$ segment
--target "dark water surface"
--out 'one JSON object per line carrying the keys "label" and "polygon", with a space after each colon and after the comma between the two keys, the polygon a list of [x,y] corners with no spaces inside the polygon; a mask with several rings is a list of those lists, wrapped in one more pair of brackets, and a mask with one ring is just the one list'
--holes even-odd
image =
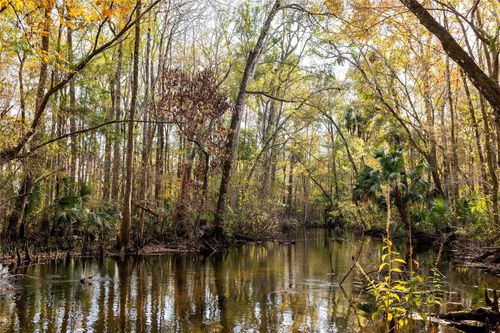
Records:
{"label": "dark water surface", "polygon": [[[360,332],[359,325],[366,326],[365,333],[378,331],[367,318],[357,315],[349,300],[359,295],[365,282],[356,269],[339,289],[338,282],[350,267],[360,241],[355,235],[348,235],[336,240],[324,230],[316,229],[297,234],[297,242],[293,244],[271,243],[246,245],[231,249],[227,254],[207,256],[184,254],[130,258],[122,261],[109,258],[100,263],[96,260],[76,259],[67,264],[61,260],[35,265],[18,272],[29,276],[12,282],[14,288],[3,292],[0,298],[0,332]],[[490,287],[500,287],[497,278],[473,268],[455,266],[451,260],[444,256],[440,270],[446,277],[446,309],[451,310],[482,305],[485,283]],[[368,272],[380,263],[381,241],[365,237],[365,245],[359,262]],[[457,332],[452,329],[430,325],[416,329],[421,332]],[[428,265],[434,260],[435,253],[427,252],[417,256],[421,264]],[[90,284],[81,284],[80,279],[84,276],[93,276]]]}

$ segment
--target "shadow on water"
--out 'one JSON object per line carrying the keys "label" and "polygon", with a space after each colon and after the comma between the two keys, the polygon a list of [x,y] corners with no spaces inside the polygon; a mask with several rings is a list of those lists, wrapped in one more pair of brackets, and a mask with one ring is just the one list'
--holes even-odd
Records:
{"label": "shadow on water", "polygon": [[[28,276],[15,282],[14,288],[0,297],[0,332],[7,332],[257,332],[359,332],[362,325],[367,333],[377,331],[367,318],[359,315],[351,302],[362,293],[365,282],[362,275],[355,269],[340,289],[338,283],[352,265],[352,257],[356,255],[360,239],[353,235],[347,235],[339,240],[321,228],[298,234],[296,244],[265,243],[240,246],[225,253],[207,257],[191,254],[139,257],[130,257],[122,260],[107,258],[102,261],[83,259],[57,261],[31,266],[18,273]],[[454,310],[481,305],[485,285],[498,288],[498,279],[472,268],[456,267],[449,258],[444,257],[440,269],[447,279],[445,310]],[[378,266],[381,253],[381,241],[366,237],[359,262],[368,271]],[[425,266],[433,262],[435,254],[431,252],[418,253],[417,259]],[[420,332],[456,332],[449,328],[431,326],[419,328]],[[92,277],[81,282],[82,277]]]}

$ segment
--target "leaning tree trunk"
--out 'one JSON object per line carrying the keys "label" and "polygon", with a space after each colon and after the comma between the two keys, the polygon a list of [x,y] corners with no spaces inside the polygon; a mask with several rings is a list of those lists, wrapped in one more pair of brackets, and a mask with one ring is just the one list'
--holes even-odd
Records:
{"label": "leaning tree trunk", "polygon": [[440,40],[443,48],[450,58],[454,60],[464,71],[474,85],[491,105],[495,112],[496,118],[500,117],[500,87],[497,82],[488,76],[476,63],[473,59],[456,41],[447,29],[440,24],[417,0],[400,0],[418,19],[422,25]]}
{"label": "leaning tree trunk", "polygon": [[236,160],[238,145],[241,116],[244,110],[247,94],[247,85],[251,80],[264,45],[265,40],[269,32],[272,20],[281,6],[281,0],[276,0],[263,25],[261,31],[255,46],[248,55],[239,88],[238,94],[232,115],[226,143],[226,156],[223,165],[221,181],[217,206],[214,222],[214,229],[213,236],[219,238],[223,238],[223,227],[229,184],[234,161]]}
{"label": "leaning tree trunk", "polygon": [[[131,209],[132,203],[133,169],[134,131],[134,124],[137,102],[139,59],[140,33],[140,22],[137,22],[135,29],[135,35],[133,57],[133,65],[131,103],[127,125],[127,138],[126,161],[125,165],[126,169],[124,195],[124,201],[122,213],[123,214],[121,226],[120,239],[120,252],[123,254],[128,247],[129,243],[132,218]],[[141,2],[138,0],[136,16],[138,20],[140,17]]]}

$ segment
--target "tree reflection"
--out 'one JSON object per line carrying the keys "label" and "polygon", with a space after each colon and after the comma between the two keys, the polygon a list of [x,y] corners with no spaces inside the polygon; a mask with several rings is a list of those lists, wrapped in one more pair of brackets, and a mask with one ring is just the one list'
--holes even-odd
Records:
{"label": "tree reflection", "polygon": [[[26,277],[18,281],[16,290],[0,299],[0,332],[30,332],[34,331],[59,332],[89,331],[100,332],[226,332],[253,330],[267,332],[311,331],[334,332],[359,332],[362,326],[368,326],[367,333],[376,330],[360,310],[357,302],[363,290],[363,278],[355,269],[339,289],[338,282],[348,270],[356,253],[359,240],[352,235],[343,240],[333,238],[322,230],[312,230],[304,237],[299,237],[297,243],[284,245],[276,243],[247,245],[205,258],[186,254],[115,259],[107,258],[102,261],[77,259],[68,262],[58,261],[18,269],[16,273]],[[497,283],[494,278],[472,269],[456,270],[449,261],[443,260],[441,271],[446,274],[451,284],[447,294],[447,307],[451,308],[460,302],[470,306],[480,303],[485,284],[493,286]],[[359,261],[363,267],[370,267],[379,261],[380,242],[367,237]],[[88,284],[80,282],[81,277],[93,275]],[[421,254],[421,263],[426,260],[425,254]]]}

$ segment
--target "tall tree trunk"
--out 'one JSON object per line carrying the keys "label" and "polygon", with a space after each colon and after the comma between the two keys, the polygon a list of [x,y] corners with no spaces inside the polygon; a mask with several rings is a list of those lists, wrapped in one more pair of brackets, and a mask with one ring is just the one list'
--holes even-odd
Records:
{"label": "tall tree trunk", "polygon": [[120,155],[121,150],[120,146],[121,132],[121,81],[122,64],[123,52],[123,44],[122,40],[119,44],[118,51],[117,67],[114,82],[114,96],[115,100],[114,105],[115,120],[116,120],[114,132],[113,157],[112,175],[111,198],[114,202],[118,200],[119,188],[119,183],[121,167],[121,159]]}
{"label": "tall tree trunk", "polygon": [[489,190],[485,166],[485,161],[481,145],[481,138],[478,126],[477,118],[476,118],[474,106],[472,102],[470,91],[468,87],[467,80],[462,70],[462,79],[467,99],[469,113],[471,118],[474,131],[476,146],[479,160],[481,176],[481,184],[483,188],[483,192],[488,195],[490,191]]}
{"label": "tall tree trunk", "polygon": [[305,226],[308,222],[309,218],[308,212],[309,214],[309,209],[308,205],[309,201],[309,181],[308,177],[304,176],[303,177],[303,189],[304,193],[303,202],[303,222]]}
{"label": "tall tree trunk", "polygon": [[[150,154],[152,142],[152,125],[148,123],[150,108],[149,94],[150,84],[150,66],[151,32],[151,23],[150,19],[148,23],[147,34],[145,65],[145,91],[143,111],[143,118],[144,122],[143,127],[143,134],[142,161],[142,165],[140,179],[140,199],[142,207],[147,207],[147,203],[148,183],[147,179],[149,172],[149,168]],[[143,246],[143,234],[144,226],[145,210],[141,209],[138,227],[137,230],[137,235],[136,246],[139,248]],[[149,19],[152,17],[149,14]]]}
{"label": "tall tree trunk", "polygon": [[[104,137],[105,143],[104,159],[103,182],[102,196],[104,201],[109,201],[111,194],[111,168],[112,146],[112,139],[106,130]],[[110,87],[112,92],[111,96],[112,106],[110,111],[109,109],[110,116],[112,119],[114,108],[114,94],[113,90],[114,82],[110,82]]]}
{"label": "tall tree trunk", "polygon": [[[499,56],[500,50],[496,47],[491,46],[493,39],[493,35],[491,40],[487,42],[483,41],[480,41],[480,45],[478,45],[479,57],[479,63],[481,67],[486,61],[486,67],[488,70],[489,77],[498,84],[499,74],[499,63],[500,59]],[[496,152],[497,157],[495,161],[496,168],[500,162],[500,115],[496,111],[494,117],[495,122],[496,142],[497,149]],[[476,21],[478,28],[482,30],[484,26],[482,20],[481,15],[479,9],[476,12]],[[484,60],[481,54],[481,48],[484,55]],[[471,51],[470,54],[474,54]],[[498,40],[498,37],[495,38]]]}
{"label": "tall tree trunk", "polygon": [[163,155],[164,147],[164,124],[158,124],[158,131],[157,142],[156,153],[155,174],[156,172],[155,181],[155,200],[157,205],[160,205],[161,194],[162,192],[163,170],[163,163],[164,159]]}
{"label": "tall tree trunk", "polygon": [[[275,101],[271,100],[266,104],[266,108],[268,108],[268,112],[264,113],[268,116],[262,121],[266,124],[264,133],[263,142],[271,142],[269,149],[268,148],[264,154],[263,167],[262,192],[264,198],[269,195],[271,190],[273,161],[275,152],[274,146],[275,130],[275,122],[277,110]],[[277,95],[276,93],[273,93],[273,95]]]}
{"label": "tall tree trunk", "polygon": [[480,107],[481,109],[484,127],[486,144],[485,143],[487,162],[490,176],[491,192],[491,198],[493,210],[493,216],[496,227],[500,225],[499,223],[498,198],[498,191],[499,187],[498,180],[494,163],[494,160],[492,148],[491,131],[490,133],[489,118],[487,112],[486,104],[483,97],[481,95],[480,100]]}
{"label": "tall tree trunk", "polygon": [[244,110],[247,94],[247,85],[251,80],[253,75],[260,55],[264,46],[265,40],[269,32],[272,20],[281,6],[281,0],[276,0],[273,5],[263,25],[256,43],[254,47],[249,54],[247,58],[236,101],[231,119],[230,127],[228,133],[226,147],[226,156],[223,164],[221,182],[214,223],[214,231],[213,235],[218,238],[223,238],[223,226],[229,185],[233,164],[236,159],[238,145],[241,116]]}
{"label": "tall tree trunk", "polygon": [[450,163],[447,157],[448,153],[448,142],[447,137],[448,131],[447,124],[448,126],[448,121],[446,117],[446,108],[447,98],[445,98],[440,109],[441,135],[441,144],[443,152],[442,153],[443,156],[442,161],[443,164],[442,173],[444,181],[443,185],[443,189],[445,198],[448,198],[450,195],[450,188],[451,184],[450,177]]}
{"label": "tall tree trunk", "polygon": [[19,84],[19,95],[21,114],[21,121],[23,126],[25,125],[26,111],[26,103],[24,85],[24,66],[26,59],[26,55],[22,50],[22,56],[18,54],[19,62],[18,76]]}
{"label": "tall tree trunk", "polygon": [[202,194],[202,206],[203,208],[206,204],[208,199],[208,182],[209,178],[210,162],[210,156],[208,152],[206,151],[202,151],[203,157],[203,173]]}
{"label": "tall tree trunk", "polygon": [[446,66],[445,71],[447,91],[447,100],[449,108],[451,123],[450,121],[451,129],[450,133],[451,135],[451,149],[450,172],[450,187],[451,201],[456,202],[458,195],[458,182],[457,171],[458,167],[457,146],[455,130],[455,110],[453,102],[453,94],[451,84],[451,77],[450,68],[449,57],[446,57]]}
{"label": "tall tree trunk", "polygon": [[[45,200],[44,204],[47,208],[51,203],[53,199],[53,195],[55,186],[54,185],[57,179],[53,180],[52,177],[49,177],[47,187],[47,193],[45,196]],[[46,166],[47,170],[54,170],[59,168],[58,158],[55,156],[50,156],[45,156],[46,160]],[[57,128],[59,115],[56,116],[57,112],[53,112],[51,119],[50,137],[54,137],[57,133]],[[56,53],[60,54],[59,53],[61,49],[61,40],[63,27],[63,23],[59,23],[58,32],[56,42]],[[50,81],[50,87],[53,87],[55,79],[59,80],[58,79],[58,69],[52,68],[51,72]],[[25,103],[21,102],[22,115],[22,119],[23,125],[25,121],[24,114]],[[23,96],[23,89],[20,88],[20,93],[21,99]],[[22,75],[19,76],[20,80],[22,80]],[[59,94],[58,92],[55,96],[57,98]],[[42,230],[47,230],[42,227]],[[20,82],[20,86],[23,84]]]}
{"label": "tall tree trunk", "polygon": [[[69,82],[69,96],[70,128],[71,133],[76,131],[76,102],[75,81],[73,77]],[[77,163],[77,136],[71,136],[70,139],[71,154],[70,165],[70,176],[73,181],[76,181]],[[73,52],[72,33],[72,29],[69,27],[67,27],[67,49],[68,55],[67,55],[69,66],[73,66]]]}
{"label": "tall tree trunk", "polygon": [[293,153],[290,153],[290,162],[289,173],[287,193],[287,215],[288,219],[291,219],[293,210],[293,176],[295,160],[295,157]]}
{"label": "tall tree trunk", "polygon": [[189,148],[186,149],[185,157],[183,160],[181,168],[182,169],[181,173],[179,195],[176,206],[175,211],[175,231],[177,236],[185,236],[187,231],[185,223],[187,221],[186,218],[191,199],[190,194],[192,190],[192,186],[191,177],[193,166],[196,155],[196,150],[193,144],[190,143]]}
{"label": "tall tree trunk", "polygon": [[[428,128],[429,144],[430,146],[427,160],[431,168],[431,175],[437,194],[444,195],[443,184],[442,186],[439,170],[435,125],[435,109],[432,103],[432,98],[430,94],[430,83],[431,81],[429,75],[431,65],[428,60],[431,58],[429,53],[430,49],[429,47],[423,47],[422,52],[426,61],[423,69],[424,101],[424,106],[426,114],[426,124]],[[430,40],[432,36],[428,35],[428,40]]]}
{"label": "tall tree trunk", "polygon": [[[132,220],[131,210],[132,206],[133,169],[134,134],[134,123],[137,104],[139,58],[140,36],[140,22],[137,22],[135,29],[135,33],[133,57],[133,69],[131,90],[131,98],[129,116],[127,124],[127,138],[126,161],[125,168],[126,168],[124,196],[124,201],[122,213],[122,219],[120,235],[120,252],[123,254],[129,246],[130,233]],[[141,1],[139,0],[137,4],[136,18],[140,19]]]}
{"label": "tall tree trunk", "polygon": [[[333,159],[332,163],[333,169],[332,167],[334,179],[334,184],[335,192],[334,192],[336,200],[339,201],[340,199],[340,193],[339,189],[338,176],[336,158],[336,151],[333,155]],[[340,165],[340,162],[339,163]]]}
{"label": "tall tree trunk", "polygon": [[410,231],[411,229],[411,224],[408,207],[408,201],[405,195],[402,193],[399,185],[395,185],[393,191],[394,197],[394,201],[402,222]]}

